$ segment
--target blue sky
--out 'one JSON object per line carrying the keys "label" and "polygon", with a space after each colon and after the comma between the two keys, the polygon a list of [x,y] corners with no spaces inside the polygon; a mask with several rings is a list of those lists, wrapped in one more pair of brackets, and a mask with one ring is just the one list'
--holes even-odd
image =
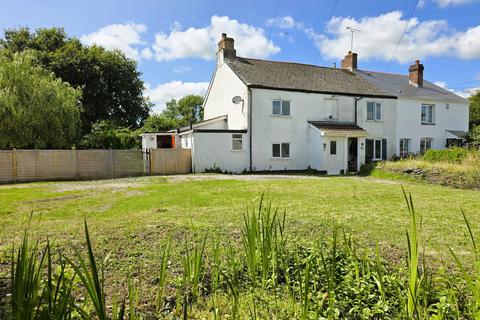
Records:
{"label": "blue sky", "polygon": [[34,29],[40,27],[64,27],[68,34],[77,37],[86,44],[96,43],[111,49],[116,48],[124,51],[128,56],[137,60],[148,88],[146,92],[157,106],[155,110],[161,110],[167,100],[180,97],[189,93],[203,94],[215,67],[215,47],[222,31],[236,38],[237,52],[243,56],[330,66],[339,62],[350,46],[350,34],[345,27],[350,26],[360,30],[354,37],[354,51],[359,53],[359,68],[363,69],[407,74],[408,66],[418,58],[425,64],[425,79],[438,83],[463,95],[468,95],[470,89],[480,87],[480,0],[370,0],[356,1],[348,0],[302,1],[276,0],[254,1],[197,1],[169,0],[155,1],[99,0],[67,1],[1,0],[0,25],[1,29],[24,26]]}

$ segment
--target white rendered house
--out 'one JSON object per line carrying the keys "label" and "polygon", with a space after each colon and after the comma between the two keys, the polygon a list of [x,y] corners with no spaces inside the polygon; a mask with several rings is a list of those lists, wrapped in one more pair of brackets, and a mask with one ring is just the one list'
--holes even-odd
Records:
{"label": "white rendered house", "polygon": [[468,130],[468,101],[423,79],[423,65],[417,62],[409,68],[409,76],[357,70],[357,54],[349,52],[343,61],[341,69],[296,63],[261,60],[237,57],[234,47],[234,39],[222,34],[217,53],[217,65],[206,95],[204,105],[204,122],[176,131],[178,147],[192,148],[192,166],[194,172],[202,172],[214,168],[230,172],[312,169],[329,174],[339,174],[358,171],[361,165],[373,161],[388,159],[396,155],[403,155],[423,152],[429,148],[440,149],[455,145],[462,145]]}

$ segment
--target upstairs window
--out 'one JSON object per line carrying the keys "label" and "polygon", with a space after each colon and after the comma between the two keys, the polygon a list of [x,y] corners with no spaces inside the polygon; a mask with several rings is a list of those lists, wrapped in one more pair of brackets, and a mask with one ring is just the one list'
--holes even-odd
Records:
{"label": "upstairs window", "polygon": [[290,144],[288,143],[273,143],[272,146],[272,158],[289,158],[290,156]]}
{"label": "upstairs window", "polygon": [[286,116],[290,116],[290,101],[286,100],[273,100],[272,103],[272,113],[273,115]]}
{"label": "upstairs window", "polygon": [[243,135],[241,134],[232,134],[232,150],[235,151],[242,151],[243,149]]}
{"label": "upstairs window", "polygon": [[421,123],[424,124],[434,124],[435,118],[435,105],[429,104],[422,104],[421,109]]}
{"label": "upstairs window", "polygon": [[380,121],[382,120],[382,116],[381,103],[369,101],[368,103],[367,101],[367,121]]}

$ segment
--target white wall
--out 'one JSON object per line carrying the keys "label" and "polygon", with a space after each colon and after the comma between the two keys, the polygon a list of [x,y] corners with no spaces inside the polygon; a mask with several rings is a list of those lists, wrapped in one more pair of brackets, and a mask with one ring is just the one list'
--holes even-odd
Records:
{"label": "white wall", "polygon": [[[387,159],[397,153],[396,148],[396,141],[397,115],[396,113],[397,99],[383,99],[363,98],[357,102],[357,109],[358,125],[366,130],[368,134],[367,139],[387,139]],[[367,102],[377,102],[381,103],[382,117],[381,121],[371,121],[367,120]],[[363,156],[361,161],[365,161],[365,156]]]}
{"label": "white wall", "polygon": [[[211,81],[204,105],[204,119],[209,119],[224,115],[228,115],[228,129],[247,129],[248,99],[248,91],[245,85],[228,66],[227,64],[221,63],[217,68],[215,73]],[[239,104],[235,104],[231,101],[234,96],[238,96],[242,97],[244,101]]]}
{"label": "white wall", "polygon": [[223,171],[238,173],[248,170],[249,163],[248,140],[248,133],[242,133],[243,139],[243,150],[239,151],[232,151],[232,134],[239,134],[237,133],[224,133],[226,132],[217,133],[195,132],[193,135],[193,151],[192,155],[193,167],[194,172],[204,172],[209,169],[218,168]]}
{"label": "white wall", "polygon": [[[313,145],[323,144],[322,139],[308,133],[312,130],[319,130],[314,128],[309,128],[308,121],[328,121],[331,113],[328,99],[332,99],[331,95],[261,89],[252,89],[252,93],[253,157],[253,170],[261,171],[266,170],[303,170],[309,167],[319,170],[326,170],[324,160],[318,158],[315,154],[319,150]],[[359,116],[359,125],[364,128],[372,130],[374,136],[379,135],[391,135],[392,145],[392,151],[395,132],[394,125],[394,108],[395,100],[389,99],[379,99],[386,107],[385,123],[388,125],[384,128],[380,123],[371,124],[361,120],[363,116]],[[335,96],[338,101],[338,110],[339,120],[345,122],[354,122],[354,98],[345,96]],[[277,142],[290,142],[290,159],[271,159],[271,144]],[[276,99],[290,100],[291,117],[272,116],[272,101]],[[358,113],[364,107],[366,113],[366,100],[361,99],[358,103]],[[359,150],[359,160],[364,162],[364,150]],[[359,148],[361,143],[365,139],[359,139]]]}
{"label": "white wall", "polygon": [[142,149],[144,150],[148,149],[155,148],[157,147],[156,136],[154,135],[145,135],[143,136],[142,137]]}
{"label": "white wall", "polygon": [[[396,134],[397,138],[395,142],[395,148],[397,155],[399,152],[399,139],[404,138],[411,139],[410,153],[418,153],[420,150],[420,138],[429,137],[433,138],[432,148],[437,149],[444,149],[446,146],[446,130],[460,130],[468,133],[469,115],[468,103],[463,103],[435,100],[408,99],[402,98],[397,100],[397,108],[396,112],[398,125]],[[421,125],[421,107],[422,103],[435,104],[435,125]],[[449,109],[446,108],[446,103],[449,103]]]}

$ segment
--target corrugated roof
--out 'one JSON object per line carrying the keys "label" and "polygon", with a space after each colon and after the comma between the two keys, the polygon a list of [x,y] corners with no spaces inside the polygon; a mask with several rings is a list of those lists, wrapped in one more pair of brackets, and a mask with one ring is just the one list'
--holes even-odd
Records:
{"label": "corrugated roof", "polygon": [[393,95],[400,97],[413,98],[450,100],[453,102],[468,102],[467,100],[443,88],[425,80],[422,87],[418,87],[410,84],[408,75],[393,74],[361,70],[356,70],[355,72],[374,85]]}
{"label": "corrugated roof", "polygon": [[332,68],[296,63],[261,60],[237,57],[233,59],[226,59],[226,62],[242,81],[248,86],[252,87],[282,90],[346,95],[372,97],[395,98],[397,97],[387,92],[367,81],[363,77],[348,70],[337,68]]}
{"label": "corrugated roof", "polygon": [[309,121],[310,124],[322,131],[323,135],[334,136],[366,136],[367,134],[366,130],[355,124],[354,123],[322,121]]}

